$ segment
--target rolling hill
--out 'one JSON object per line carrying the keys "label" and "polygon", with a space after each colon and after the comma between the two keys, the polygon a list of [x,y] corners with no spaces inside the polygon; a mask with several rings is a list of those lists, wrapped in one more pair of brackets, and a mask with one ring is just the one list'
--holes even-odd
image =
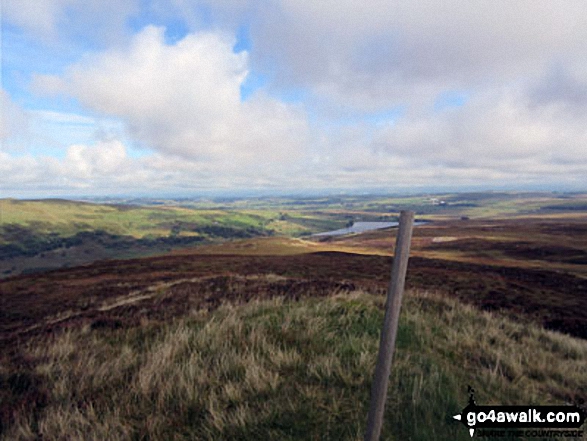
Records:
{"label": "rolling hill", "polygon": [[[183,244],[175,249],[166,242],[171,234],[149,239],[108,232],[108,218],[128,211],[136,219],[149,213],[164,217],[173,209],[191,216],[191,207],[115,207],[72,204],[71,212],[55,219],[70,219],[70,226],[86,215],[106,230],[88,230],[82,245],[98,243],[131,248],[141,240],[161,240],[158,256],[102,260],[68,268],[5,277],[0,283],[0,439],[260,439],[362,439],[393,250],[393,229],[333,238],[290,237],[274,234]],[[587,399],[587,295],[587,274],[584,259],[587,248],[587,219],[582,212],[557,213],[541,216],[521,215],[499,219],[439,218],[415,229],[407,282],[408,293],[403,307],[383,435],[392,440],[471,439],[463,427],[450,418],[467,403],[467,386],[474,386],[481,404],[584,404]],[[40,236],[59,227],[31,224],[32,213],[10,222]],[[63,229],[59,241],[85,232]],[[44,201],[44,210],[65,204],[59,201]],[[344,221],[347,211],[325,219]],[[38,203],[23,203],[25,212]],[[279,222],[289,222],[278,210]]]}

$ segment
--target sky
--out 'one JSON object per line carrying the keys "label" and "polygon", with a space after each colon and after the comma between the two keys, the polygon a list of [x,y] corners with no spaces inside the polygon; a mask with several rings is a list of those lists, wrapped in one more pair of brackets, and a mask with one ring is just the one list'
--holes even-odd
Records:
{"label": "sky", "polygon": [[363,0],[42,0],[1,0],[0,197],[57,197],[65,195],[196,195],[205,193],[355,191],[403,192],[489,189],[587,191],[587,3],[583,0],[443,0]]}

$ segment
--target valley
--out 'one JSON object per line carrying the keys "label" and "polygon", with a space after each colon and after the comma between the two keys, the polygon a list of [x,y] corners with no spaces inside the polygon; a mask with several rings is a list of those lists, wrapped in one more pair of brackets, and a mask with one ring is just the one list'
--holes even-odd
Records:
{"label": "valley", "polygon": [[[311,236],[317,232],[343,228],[351,222],[394,222],[398,213],[387,208],[415,208],[417,219],[428,221],[414,228],[405,303],[400,322],[397,358],[383,435],[391,439],[470,439],[467,432],[447,419],[466,404],[466,385],[474,386],[481,402],[505,404],[586,402],[587,325],[587,210],[580,209],[585,196],[525,195],[518,196],[472,195],[412,198],[277,200],[225,201],[216,206],[189,206],[168,202],[168,207],[75,204],[67,211],[63,202],[3,202],[3,250],[18,249],[19,256],[2,255],[1,263],[19,269],[0,279],[0,439],[33,439],[41,433],[56,440],[72,433],[110,439],[148,438],[209,439],[361,439],[393,253],[395,227],[340,236]],[[53,203],[60,207],[52,217],[43,212]],[[82,250],[101,248],[109,252],[91,254]],[[18,204],[23,204],[23,212],[15,216]]]}

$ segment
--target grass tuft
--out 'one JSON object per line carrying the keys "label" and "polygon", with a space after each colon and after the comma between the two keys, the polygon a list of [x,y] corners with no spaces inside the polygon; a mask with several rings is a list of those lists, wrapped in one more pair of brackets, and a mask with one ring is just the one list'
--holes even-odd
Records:
{"label": "grass tuft", "polygon": [[[65,439],[284,440],[309,439],[362,440],[383,314],[383,298],[362,292],[353,292],[320,299],[314,298],[294,302],[277,299],[251,302],[240,306],[224,305],[212,313],[197,312],[164,324],[146,322],[131,329],[84,328],[67,331],[52,339],[31,342],[23,354],[31,362],[18,379],[7,367],[0,370],[1,380],[13,388],[7,397],[14,400],[30,393],[31,387],[45,391],[45,402],[38,406],[22,406],[9,418],[3,417],[2,440]],[[430,292],[411,292],[405,297],[391,379],[382,439],[399,440],[470,439],[466,430],[450,418],[467,403],[467,384],[475,387],[479,404],[558,404],[587,398],[587,342],[494,315]]]}

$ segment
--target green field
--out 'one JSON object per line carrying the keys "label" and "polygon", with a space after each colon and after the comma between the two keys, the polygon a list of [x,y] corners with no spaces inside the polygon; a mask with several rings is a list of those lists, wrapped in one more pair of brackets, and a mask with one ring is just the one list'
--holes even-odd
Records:
{"label": "green field", "polygon": [[102,230],[111,234],[124,235],[140,238],[173,234],[174,230],[179,234],[199,234],[194,229],[199,226],[221,226],[237,228],[262,228],[270,217],[271,213],[238,212],[215,210],[197,210],[180,207],[148,207],[121,205],[100,205],[60,200],[22,201],[6,199],[0,201],[0,210],[1,214],[0,225],[13,224],[31,228],[40,233],[55,233],[65,236],[72,235],[80,231],[89,231]]}
{"label": "green field", "polygon": [[137,238],[175,234],[191,235],[204,234],[198,232],[198,227],[213,226],[241,229],[252,228],[268,231],[278,234],[297,235],[316,232],[345,225],[349,221],[372,221],[393,219],[401,209],[409,209],[424,217],[468,216],[476,218],[583,212],[587,212],[587,195],[580,194],[528,193],[465,193],[457,194],[411,196],[407,197],[373,196],[345,196],[314,198],[267,198],[208,201],[168,201],[154,205],[153,201],[145,200],[140,204],[130,205],[123,200],[110,204],[100,204],[54,199],[32,201],[9,199],[0,199],[0,227],[12,224],[34,229],[38,233],[53,233],[65,236],[79,232],[101,230],[113,234],[131,236]]}
{"label": "green field", "polygon": [[[215,236],[214,230],[231,229],[236,233],[240,230],[251,229],[274,234],[299,235],[337,228],[345,225],[350,217],[329,209],[323,213],[305,209],[302,205],[289,206],[284,203],[267,202],[264,206],[260,207],[254,202],[243,201],[229,206],[219,203],[212,207],[201,208],[194,204],[156,206],[150,205],[98,204],[60,200],[23,201],[11,199],[0,199],[0,229],[9,225],[17,225],[31,230],[39,234],[57,234],[61,236],[70,236],[82,231],[102,231],[115,235],[122,235],[136,238],[159,237],[173,235],[192,235]],[[0,235],[0,243],[8,241]],[[230,231],[226,231],[226,235],[230,238]]]}
{"label": "green field", "polygon": [[0,204],[0,277],[26,272],[79,265],[102,259],[138,257],[168,252],[175,249],[228,240],[275,235],[297,236],[343,227],[348,220],[337,214],[321,214],[292,211],[287,213],[269,208],[232,207],[224,208],[220,206],[204,208],[176,204],[156,205],[98,204],[60,200],[21,201],[12,199],[1,199]]}

